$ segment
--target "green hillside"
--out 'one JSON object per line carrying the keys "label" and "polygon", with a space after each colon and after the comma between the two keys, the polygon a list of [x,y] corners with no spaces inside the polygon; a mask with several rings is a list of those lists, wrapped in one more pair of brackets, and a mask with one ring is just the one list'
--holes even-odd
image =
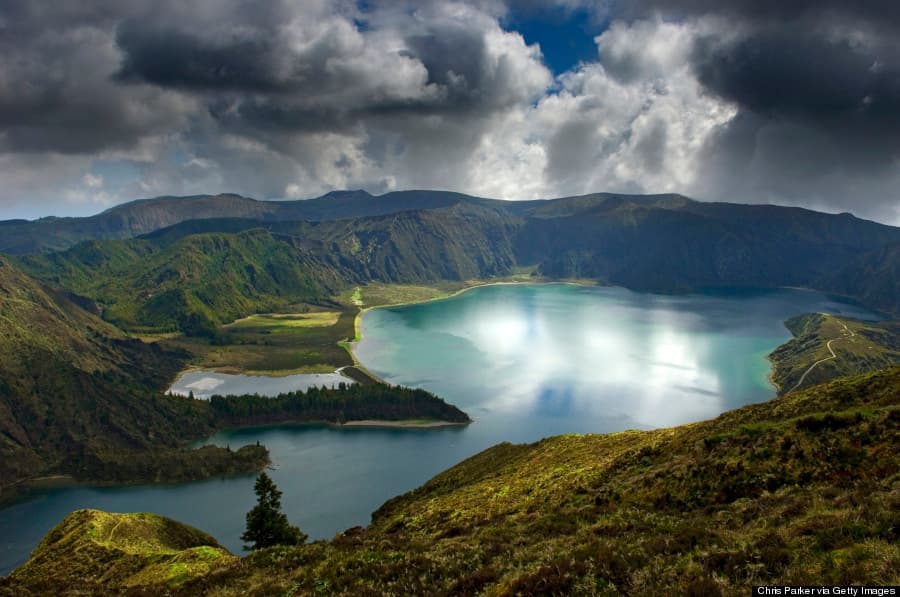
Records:
{"label": "green hillside", "polygon": [[104,318],[127,330],[182,331],[195,335],[210,334],[215,326],[258,311],[268,311],[293,302],[324,300],[343,284],[341,275],[288,237],[276,237],[264,230],[250,230],[236,234],[204,234],[190,236],[164,246],[145,240],[113,241],[88,241],[61,253],[23,258],[20,263],[31,274],[50,284],[58,285],[95,301]]}
{"label": "green hillside", "polygon": [[[51,531],[37,548],[31,560],[16,571],[16,578],[36,588],[47,582],[47,592],[55,593],[62,582],[72,591],[82,584],[113,584],[121,587],[154,585],[175,586],[187,580],[236,562],[237,558],[221,547],[215,539],[199,530],[164,517],[148,513],[112,514],[94,510],[79,510],[71,514]],[[60,561],[66,561],[64,568],[59,566]]]}
{"label": "green hillside", "polygon": [[428,392],[368,384],[337,390],[289,394],[281,398],[237,397],[206,402],[162,394],[186,362],[189,355],[125,337],[118,329],[82,308],[65,294],[43,286],[0,257],[0,502],[14,498],[32,482],[48,476],[104,483],[175,482],[257,471],[269,461],[266,448],[248,445],[237,451],[210,446],[189,451],[185,446],[223,427],[286,422],[431,419],[467,423],[467,415]]}
{"label": "green hillside", "polygon": [[12,254],[24,254],[63,250],[85,240],[119,239],[133,237],[184,221],[215,217],[226,214],[230,217],[265,219],[278,209],[278,203],[262,202],[232,194],[184,197],[161,197],[139,200],[116,206],[96,215],[82,218],[68,217],[62,218],[50,217],[32,221],[20,220],[0,221],[0,252]]}
{"label": "green hillside", "polygon": [[208,416],[194,401],[162,396],[162,391],[182,366],[185,357],[136,340],[125,339],[120,332],[56,291],[43,287],[0,257],[0,501],[17,494],[24,480],[47,475],[68,475],[80,478],[122,481],[191,479],[256,470],[268,461],[266,450],[255,448],[237,453],[215,448],[185,453],[181,448],[186,441],[209,434],[215,429]]}
{"label": "green hillside", "polygon": [[[216,326],[250,314],[277,310],[299,302],[326,303],[342,290],[363,281],[400,282],[414,283],[481,278],[508,274],[515,262],[508,237],[515,226],[512,220],[489,209],[476,206],[456,206],[443,210],[406,212],[360,220],[311,223],[299,222],[229,233],[214,232],[182,236],[167,234],[154,238],[112,241],[87,241],[63,252],[19,258],[18,263],[35,277],[93,300],[105,319],[129,331],[182,331],[189,335],[214,335]],[[233,221],[211,221],[210,225],[230,227]]]}
{"label": "green hillside", "polygon": [[[432,191],[412,191],[375,197],[359,192],[336,193],[315,200],[283,203],[254,201],[258,214],[242,212],[231,199],[222,199],[219,217],[214,213],[215,198],[202,198],[203,216],[190,217],[185,209],[178,210],[180,221],[171,227],[154,229],[138,239],[84,242],[62,252],[20,258],[19,262],[32,276],[97,301],[105,318],[130,330],[178,331],[210,335],[214,326],[251,313],[281,309],[293,302],[319,302],[356,285],[370,282],[416,284],[493,278],[526,269],[548,279],[587,279],[641,290],[680,292],[712,287],[807,287],[848,296],[887,313],[900,313],[896,248],[900,246],[900,229],[854,218],[785,207],[696,202],[678,195],[646,196],[599,194],[543,201],[503,202]],[[164,205],[185,206],[202,200],[194,198],[137,203],[113,209],[139,212]]]}
{"label": "green hillside", "polygon": [[[900,451],[900,366],[797,391],[764,403],[728,412],[710,421],[654,431],[629,431],[607,435],[563,435],[528,445],[500,444],[455,466],[414,491],[389,501],[375,513],[370,527],[350,529],[332,541],[263,550],[207,574],[203,569],[168,592],[173,595],[477,595],[661,595],[745,595],[754,584],[900,584]],[[84,565],[81,552],[66,547],[71,518],[50,534],[27,565],[0,585],[8,594],[109,594],[121,590],[127,580],[76,575],[81,581],[72,585],[73,569]],[[133,594],[159,591],[148,581]],[[109,567],[133,555],[121,554],[108,560]],[[155,559],[151,548],[142,562],[149,566]]]}
{"label": "green hillside", "polygon": [[823,382],[837,377],[871,371],[900,364],[900,322],[894,321],[868,322],[821,313],[814,313],[791,318],[785,324],[795,337],[779,347],[768,356],[774,366],[771,378],[783,392]]}

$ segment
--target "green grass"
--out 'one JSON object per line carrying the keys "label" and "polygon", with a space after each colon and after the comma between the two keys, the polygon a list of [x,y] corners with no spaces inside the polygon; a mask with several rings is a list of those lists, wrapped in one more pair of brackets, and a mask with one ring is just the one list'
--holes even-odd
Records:
{"label": "green grass", "polygon": [[446,297],[463,287],[462,283],[446,282],[433,285],[391,284],[375,283],[370,283],[362,287],[357,287],[351,300],[359,300],[363,306],[368,307],[382,306],[421,302]]}
{"label": "green grass", "polygon": [[803,386],[810,386],[841,376],[871,371],[900,363],[900,323],[890,321],[870,322],[820,313],[797,316],[787,321],[786,325],[795,338],[780,346],[768,356],[773,364],[772,379],[783,392],[794,388],[811,365],[832,355],[827,347],[828,341],[833,340],[832,345],[836,358],[819,363],[803,380]]}
{"label": "green grass", "polygon": [[226,372],[277,375],[330,372],[339,367],[352,365],[353,361],[338,342],[353,337],[355,310],[334,311],[330,310],[296,314],[263,314],[250,316],[219,328],[220,333],[215,343],[202,339],[181,337],[162,341],[164,345],[185,349],[193,355],[192,366]]}
{"label": "green grass", "polygon": [[232,323],[222,326],[223,330],[235,332],[235,331],[255,333],[276,333],[290,331],[295,328],[326,327],[336,324],[340,316],[340,311],[322,311],[320,312],[291,314],[290,313],[256,314],[238,320]]}
{"label": "green grass", "polygon": [[[37,586],[49,583],[68,586],[76,586],[86,581],[122,587],[137,586],[163,586],[174,587],[188,580],[234,564],[238,559],[219,545],[215,539],[199,530],[158,515],[145,513],[115,514],[94,510],[80,510],[71,514],[52,530],[36,549],[28,563],[16,570],[13,578]],[[59,565],[63,557],[66,565]]]}

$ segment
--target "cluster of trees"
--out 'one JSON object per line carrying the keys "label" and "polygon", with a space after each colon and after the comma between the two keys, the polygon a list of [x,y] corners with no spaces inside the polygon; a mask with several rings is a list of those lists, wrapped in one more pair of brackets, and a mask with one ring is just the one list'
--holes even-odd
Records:
{"label": "cluster of trees", "polygon": [[471,421],[464,412],[431,393],[424,390],[381,384],[349,384],[341,383],[332,388],[314,387],[307,390],[287,393],[274,397],[266,397],[255,395],[231,396],[213,396],[210,401],[210,408],[217,423],[224,425],[242,425],[279,422],[306,422],[323,421],[340,422],[370,419],[388,420],[427,419],[464,423]]}

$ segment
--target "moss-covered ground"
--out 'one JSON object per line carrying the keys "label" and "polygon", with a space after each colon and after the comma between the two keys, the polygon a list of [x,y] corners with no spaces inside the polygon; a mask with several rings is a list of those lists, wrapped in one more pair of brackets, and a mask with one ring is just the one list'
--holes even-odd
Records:
{"label": "moss-covered ground", "polygon": [[98,585],[121,587],[158,587],[159,591],[234,564],[239,560],[220,546],[214,538],[194,528],[161,516],[146,513],[116,514],[93,510],[79,510],[69,515],[46,536],[27,563],[15,571],[13,578],[36,588],[49,585],[47,594],[55,594],[57,586],[64,586],[66,591],[77,592],[82,585],[89,588]]}

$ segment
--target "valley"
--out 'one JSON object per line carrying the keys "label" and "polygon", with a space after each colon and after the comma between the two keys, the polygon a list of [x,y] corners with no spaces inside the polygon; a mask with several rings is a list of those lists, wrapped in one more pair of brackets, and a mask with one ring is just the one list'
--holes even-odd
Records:
{"label": "valley", "polygon": [[[285,505],[304,530],[316,539],[327,539],[348,527],[368,524],[370,513],[389,498],[413,488],[461,460],[501,442],[533,442],[552,434],[597,433],[668,426],[707,418],[743,404],[769,400],[775,392],[767,380],[769,364],[764,355],[790,336],[782,321],[799,312],[826,310],[848,312],[860,317],[872,315],[814,293],[786,290],[762,292],[733,291],[684,296],[653,295],[616,288],[565,284],[525,285],[500,284],[473,288],[449,299],[409,304],[413,295],[434,298],[439,289],[368,286],[347,290],[367,304],[388,296],[406,305],[365,311],[360,319],[361,335],[354,350],[368,369],[389,383],[429,388],[466,412],[476,421],[470,426],[433,429],[330,428],[315,424],[226,429],[204,441],[223,448],[259,443],[268,448],[273,468],[269,473],[285,491]],[[253,478],[241,476],[165,488],[145,487],[52,491],[0,514],[0,524],[17,529],[16,520],[42,520],[46,531],[70,510],[81,507],[153,511],[206,530],[234,553],[240,553],[239,528]],[[250,331],[291,320],[283,317],[257,316],[236,326]],[[212,492],[218,505],[214,512],[192,506]],[[320,320],[332,321],[335,311],[321,312]],[[326,331],[334,326],[284,328]],[[260,421],[278,421],[272,412]]]}
{"label": "valley", "polygon": [[[286,505],[313,538],[324,540],[349,527],[365,525],[375,508],[459,462],[502,442],[529,443],[560,434],[632,433],[684,426],[751,403],[768,403],[775,391],[767,376],[790,398],[831,379],[885,368],[896,362],[898,329],[882,316],[898,313],[893,243],[900,242],[898,229],[846,217],[783,208],[696,203],[680,196],[593,195],[538,202],[500,202],[447,193],[407,192],[376,197],[349,193],[302,203],[309,220],[292,220],[286,206],[253,206],[261,211],[230,218],[235,200],[165,198],[122,208],[136,212],[203,205],[207,216],[159,228],[151,217],[140,228],[91,237],[89,222],[78,222],[54,252],[39,243],[2,259],[3,364],[0,368],[4,442],[4,500],[20,496],[26,480],[51,476],[84,484],[80,487],[32,489],[39,498],[0,511],[0,522],[15,530],[7,570],[25,561],[27,550],[65,513],[80,508],[152,510],[211,532],[233,553],[252,473],[267,465],[287,492]],[[294,376],[332,374],[338,370],[356,383],[331,391],[291,391],[279,397],[255,396],[254,377],[243,378],[242,396],[215,398],[213,389],[198,400],[163,395],[178,374],[259,376],[287,380]],[[475,575],[484,586],[528,587],[530,580],[508,576],[504,557]],[[204,495],[218,495],[216,512],[188,506]],[[20,590],[42,586],[24,578],[5,581]],[[198,579],[163,576],[170,589]],[[845,299],[810,290],[789,290],[784,285],[839,292]],[[836,272],[864,273],[849,286]],[[200,481],[161,488],[147,483]],[[532,582],[550,582],[540,567]],[[114,585],[101,583],[85,590],[102,592]],[[804,571],[819,555],[797,562]],[[210,388],[222,379],[202,379]],[[581,563],[566,578],[583,573]]]}
{"label": "valley", "polygon": [[886,594],[900,587],[900,1],[836,2],[505,0],[198,2],[12,0],[0,12],[0,597],[615,597],[744,597],[751,594]]}

